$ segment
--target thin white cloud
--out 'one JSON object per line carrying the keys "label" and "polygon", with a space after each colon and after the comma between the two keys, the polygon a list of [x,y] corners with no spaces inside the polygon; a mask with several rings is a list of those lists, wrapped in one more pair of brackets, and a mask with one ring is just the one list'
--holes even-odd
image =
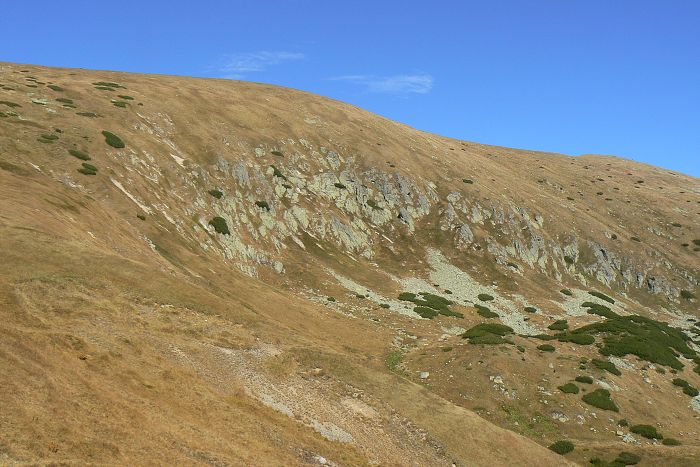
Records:
{"label": "thin white cloud", "polygon": [[370,75],[348,75],[331,78],[332,80],[343,81],[363,86],[371,92],[394,94],[425,94],[431,91],[434,81],[433,77],[428,74],[410,74],[406,75],[387,76],[383,77]]}
{"label": "thin white cloud", "polygon": [[243,77],[245,73],[264,71],[271,66],[280,64],[286,62],[302,60],[306,57],[303,53],[282,51],[258,51],[258,52],[234,54],[224,57],[224,64],[220,67],[220,71],[226,78],[235,79],[239,79]]}

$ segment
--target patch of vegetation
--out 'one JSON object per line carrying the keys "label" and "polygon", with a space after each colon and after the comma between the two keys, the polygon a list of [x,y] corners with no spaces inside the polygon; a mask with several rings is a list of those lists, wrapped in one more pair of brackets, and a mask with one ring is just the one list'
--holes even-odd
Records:
{"label": "patch of vegetation", "polygon": [[610,411],[619,412],[619,409],[612,399],[610,397],[610,392],[605,389],[596,389],[596,390],[583,396],[582,399],[584,402],[597,408]]}
{"label": "patch of vegetation", "polygon": [[[463,318],[463,314],[453,311],[448,307],[453,304],[453,302],[443,297],[430,293],[422,292],[417,295],[415,293],[407,292],[402,292],[398,298],[403,301],[408,301],[414,303],[419,308],[425,308],[430,309],[437,313],[447,316],[451,316]],[[421,313],[428,315],[433,315],[423,310],[420,312],[413,310],[425,317]]]}
{"label": "patch of vegetation", "polygon": [[114,89],[119,88],[126,89],[125,87],[117,83],[111,82],[107,82],[99,81],[101,82],[97,82],[91,83],[95,86],[98,86],[112,88]]}
{"label": "patch of vegetation", "polygon": [[113,105],[122,108],[126,108],[128,104],[127,102],[113,100],[111,101]]}
{"label": "patch of vegetation", "polygon": [[617,424],[618,426],[625,427],[629,426],[629,424],[627,420],[625,419],[620,419]]}
{"label": "patch of vegetation", "polygon": [[567,383],[558,387],[559,390],[567,394],[577,394],[581,391],[580,390],[575,384],[571,383]]}
{"label": "patch of vegetation", "polygon": [[555,351],[555,347],[549,344],[542,344],[538,346],[537,345],[537,349],[544,352],[553,352]]}
{"label": "patch of vegetation", "polygon": [[467,178],[463,179],[462,178],[463,183],[468,184],[472,184],[474,183],[473,180],[469,179],[465,179]]}
{"label": "patch of vegetation", "polygon": [[100,116],[99,115],[95,113],[91,112],[77,112],[76,115],[92,118],[96,118]]}
{"label": "patch of vegetation", "polygon": [[124,142],[116,135],[108,131],[102,131],[102,133],[105,138],[106,145],[107,144],[115,148],[124,148],[125,146]]}
{"label": "patch of vegetation", "polygon": [[[700,239],[694,239],[693,242],[694,245],[696,246],[700,246]],[[2,103],[1,101],[0,103]]]}
{"label": "patch of vegetation", "polygon": [[72,104],[75,102],[71,99],[67,98],[57,98],[56,101],[59,102],[67,104]]}
{"label": "patch of vegetation", "polygon": [[593,384],[593,378],[589,376],[582,375],[575,377],[575,381],[580,383],[589,384]]}
{"label": "patch of vegetation", "polygon": [[272,152],[271,150],[271,154],[278,157],[284,157],[284,154],[280,151],[276,150],[273,150]]}
{"label": "patch of vegetation", "polygon": [[512,344],[511,340],[504,339],[504,336],[514,333],[511,327],[505,325],[493,323],[481,323],[471,328],[463,333],[462,337],[469,340],[471,344],[486,344],[490,345],[503,344]]}
{"label": "patch of vegetation", "polygon": [[14,108],[21,107],[21,105],[13,102],[4,100],[0,100],[0,105],[4,105],[10,107],[10,108]]}
{"label": "patch of vegetation", "polygon": [[572,257],[568,256],[564,256],[564,260],[566,264],[570,264],[568,265],[574,264],[574,259]]}
{"label": "patch of vegetation", "polygon": [[555,336],[560,342],[567,342],[576,344],[581,345],[592,345],[595,341],[595,337],[591,335],[587,334],[579,333],[562,333]]}
{"label": "patch of vegetation", "polygon": [[226,235],[230,235],[230,231],[225,220],[222,217],[216,216],[209,221],[209,225],[213,227],[217,233]]}
{"label": "patch of vegetation", "polygon": [[676,446],[681,445],[681,442],[678,440],[674,438],[665,438],[662,440],[662,444],[668,446]]}
{"label": "patch of vegetation", "polygon": [[532,313],[536,313],[537,311],[538,310],[534,307],[530,306],[526,306],[524,309],[525,312]]}
{"label": "patch of vegetation", "polygon": [[588,293],[591,295],[610,303],[613,304],[615,303],[615,300],[608,296],[600,292],[596,291],[589,291]]}
{"label": "patch of vegetation", "polygon": [[432,319],[439,315],[438,311],[431,308],[426,307],[422,306],[418,306],[414,307],[413,311],[423,318]]}
{"label": "patch of vegetation", "polygon": [[597,359],[592,359],[591,362],[595,367],[599,369],[604,370],[612,374],[619,376],[621,375],[621,371],[611,362]]}
{"label": "patch of vegetation", "polygon": [[573,292],[571,290],[567,289],[561,289],[560,292],[565,295],[570,296],[574,295],[573,294]]}
{"label": "patch of vegetation", "polygon": [[37,139],[39,142],[46,143],[52,143],[60,138],[57,135],[53,134],[43,134]]}
{"label": "patch of vegetation", "polygon": [[0,169],[19,175],[29,175],[29,172],[23,168],[12,163],[0,160]]}
{"label": "patch of vegetation", "polygon": [[598,315],[603,317],[611,319],[615,318],[620,316],[615,313],[607,306],[587,301],[580,306],[590,309],[586,313]]}
{"label": "patch of vegetation", "polygon": [[61,87],[57,85],[50,84],[46,86],[48,87],[48,88],[58,92],[61,92],[65,90]]}
{"label": "patch of vegetation", "polygon": [[563,455],[571,452],[575,449],[573,443],[567,440],[559,440],[549,446],[549,449],[553,451],[558,454]]}
{"label": "patch of vegetation", "polygon": [[390,305],[385,303],[381,303],[379,306],[382,308],[387,309],[391,308],[390,307]]}
{"label": "patch of vegetation", "polygon": [[70,155],[71,155],[81,160],[86,161],[91,160],[90,156],[86,153],[82,151],[74,149],[69,149],[68,151]]}
{"label": "patch of vegetation", "polygon": [[695,397],[699,395],[700,391],[691,385],[685,380],[680,378],[676,378],[671,382],[676,386],[683,387],[683,392],[691,397]]}
{"label": "patch of vegetation", "polygon": [[637,242],[641,242],[641,239],[635,236],[633,236],[632,235],[631,240]]}
{"label": "patch of vegetation", "polygon": [[215,198],[220,199],[222,198],[223,194],[223,192],[217,189],[210,189],[212,190],[208,190],[208,194],[209,194]]}
{"label": "patch of vegetation", "polygon": [[280,170],[275,166],[274,165],[270,165],[270,169],[271,167],[273,170],[273,176],[276,177],[280,178],[284,180],[287,180],[286,176],[284,176]]}
{"label": "patch of vegetation", "polygon": [[648,439],[656,439],[661,440],[664,438],[662,434],[660,434],[654,426],[646,424],[637,424],[639,425],[634,425],[629,428],[632,433],[638,434]]}
{"label": "patch of vegetation", "polygon": [[83,162],[82,165],[82,167],[86,169],[91,171],[96,172],[98,171],[97,167],[89,163],[85,162]]}
{"label": "patch of vegetation", "polygon": [[374,200],[370,199],[365,203],[373,209],[377,210],[381,210],[382,209]]}
{"label": "patch of vegetation", "polygon": [[334,297],[330,296],[328,296],[327,299],[327,301],[332,302],[336,302],[336,299]]}
{"label": "patch of vegetation", "polygon": [[110,87],[102,86],[95,86],[95,89],[99,90],[108,91],[114,91],[114,89]]}
{"label": "patch of vegetation", "polygon": [[569,327],[567,320],[557,320],[549,326],[548,325],[548,329],[553,330],[562,331],[568,329]]}
{"label": "patch of vegetation", "polygon": [[256,201],[255,204],[258,207],[267,211],[271,211],[270,210],[269,204],[265,201]]}
{"label": "patch of vegetation", "polygon": [[480,294],[478,294],[477,298],[481,301],[490,301],[494,300],[494,297],[488,294],[482,293]]}
{"label": "patch of vegetation", "polygon": [[137,218],[143,221],[145,221],[146,218],[144,214],[139,213],[139,214],[136,215]]}
{"label": "patch of vegetation", "polygon": [[638,464],[641,460],[641,456],[633,453],[623,451],[619,453],[614,462],[624,465],[634,465]]}
{"label": "patch of vegetation", "polygon": [[694,299],[696,298],[694,294],[691,292],[687,290],[681,290],[680,294],[681,298],[688,300]]}
{"label": "patch of vegetation", "polygon": [[576,329],[572,333],[603,334],[603,345],[599,350],[601,354],[607,356],[611,355],[622,357],[631,354],[649,362],[667,366],[678,370],[683,368],[683,364],[676,358],[678,353],[690,359],[697,356],[695,351],[690,348],[687,343],[691,339],[679,329],[671,327],[668,324],[637,315],[623,316],[617,315],[602,322],[595,323]]}
{"label": "patch of vegetation", "polygon": [[124,95],[118,95],[118,97],[124,100],[133,100],[134,98],[132,96]]}
{"label": "patch of vegetation", "polygon": [[93,167],[95,166],[90,165],[90,167],[84,167],[84,166],[76,170],[81,174],[93,176],[97,174],[97,169]]}
{"label": "patch of vegetation", "polygon": [[478,304],[473,305],[477,309],[477,313],[481,316],[485,318],[494,318],[498,317],[498,314],[492,311],[488,307]]}
{"label": "patch of vegetation", "polygon": [[334,186],[339,189],[345,189],[347,188],[344,184],[337,182],[333,184],[335,185]]}

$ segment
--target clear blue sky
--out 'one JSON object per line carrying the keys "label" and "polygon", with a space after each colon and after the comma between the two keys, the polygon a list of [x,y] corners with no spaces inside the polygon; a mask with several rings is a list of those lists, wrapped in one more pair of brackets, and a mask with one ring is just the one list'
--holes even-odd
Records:
{"label": "clear blue sky", "polygon": [[289,86],[346,101],[423,130],[472,141],[577,155],[588,153],[613,154],[700,176],[700,0],[606,0],[372,1],[215,1],[150,1],[37,0],[2,2],[0,60],[58,66],[213,77],[229,77]]}

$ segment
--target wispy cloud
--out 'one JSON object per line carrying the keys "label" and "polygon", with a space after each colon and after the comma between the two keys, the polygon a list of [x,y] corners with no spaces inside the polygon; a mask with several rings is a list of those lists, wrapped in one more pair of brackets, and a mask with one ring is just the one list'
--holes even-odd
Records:
{"label": "wispy cloud", "polygon": [[408,74],[406,75],[385,76],[361,75],[349,75],[330,78],[333,80],[340,81],[344,81],[365,87],[368,91],[372,92],[392,94],[425,94],[431,91],[434,81],[433,77],[428,74]]}
{"label": "wispy cloud", "polygon": [[303,53],[283,51],[257,51],[259,52],[243,53],[228,55],[223,59],[224,63],[220,68],[220,72],[228,78],[237,79],[243,77],[245,73],[258,72],[264,71],[271,66],[277,65],[286,62],[302,60],[306,57]]}

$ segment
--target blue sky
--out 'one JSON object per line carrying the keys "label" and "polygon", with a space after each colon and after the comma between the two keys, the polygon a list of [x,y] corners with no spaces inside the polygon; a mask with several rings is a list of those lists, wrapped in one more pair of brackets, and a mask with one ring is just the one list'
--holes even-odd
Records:
{"label": "blue sky", "polygon": [[545,0],[433,1],[264,1],[56,1],[10,1],[2,6],[0,60],[45,65],[212,77],[226,77],[283,85],[340,99],[426,131],[477,142],[578,155],[587,153],[612,154],[700,176],[700,0]]}

